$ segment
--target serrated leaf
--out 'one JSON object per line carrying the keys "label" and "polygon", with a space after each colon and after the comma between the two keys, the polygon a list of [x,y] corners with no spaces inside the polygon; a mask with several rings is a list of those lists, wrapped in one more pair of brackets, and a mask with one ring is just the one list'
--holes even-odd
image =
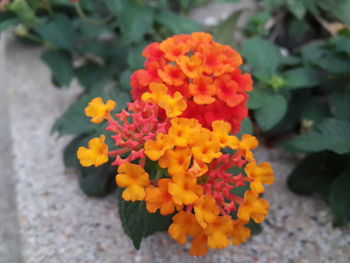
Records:
{"label": "serrated leaf", "polygon": [[347,160],[342,156],[326,151],[312,154],[308,156],[299,162],[292,172],[288,177],[287,184],[290,189],[294,192],[298,194],[305,195],[310,195],[314,193],[318,193],[323,195],[327,199],[331,190],[331,186],[332,182],[336,179],[337,175],[341,172]]}
{"label": "serrated leaf", "polygon": [[257,122],[262,130],[266,131],[272,128],[282,119],[285,114],[287,110],[287,103],[284,97],[278,94],[266,94],[262,107],[261,107],[255,111],[255,115]]}
{"label": "serrated leaf", "polygon": [[256,77],[260,78],[267,79],[271,78],[276,72],[279,62],[279,53],[277,48],[270,42],[266,40],[259,38],[253,38],[243,42],[243,47],[242,51],[248,65],[253,68],[253,73]]}
{"label": "serrated leaf", "polygon": [[160,13],[155,16],[155,21],[156,21],[164,26],[173,34],[183,34],[190,33],[203,30],[201,26],[199,24],[192,20],[184,16],[176,14],[172,12],[164,12]]}
{"label": "serrated leaf", "polygon": [[70,50],[74,50],[75,46],[75,37],[76,37],[72,21],[66,16],[62,14],[58,14],[52,18],[49,22],[41,24],[37,29],[38,33],[43,39],[51,44],[55,47]]}
{"label": "serrated leaf", "polygon": [[350,120],[350,90],[346,90],[345,92],[341,93],[337,92],[332,94],[329,99],[330,107],[331,112],[333,116],[337,118],[337,119]]}
{"label": "serrated leaf", "polygon": [[329,150],[339,154],[344,154],[350,151],[350,123],[349,121],[327,118],[314,129],[306,133],[296,137],[287,142],[287,144],[293,147],[302,151],[311,152],[315,152],[325,150]]}
{"label": "serrated leaf", "polygon": [[49,50],[42,55],[42,59],[48,66],[51,70],[52,77],[55,83],[56,83],[60,86],[69,86],[73,77],[74,77],[74,70],[72,62],[72,58],[70,53],[62,50]]}
{"label": "serrated leaf", "polygon": [[332,211],[334,215],[334,220],[333,222],[334,226],[343,226],[350,222],[350,190],[349,192],[350,184],[350,168],[347,168],[336,178],[332,184],[331,188],[330,197],[330,203]]}
{"label": "serrated leaf", "polygon": [[306,67],[304,68],[299,68],[286,71],[283,76],[284,78],[286,88],[290,89],[307,88],[313,87],[321,83],[322,82],[322,78],[320,74],[315,70],[311,68]]}
{"label": "serrated leaf", "polygon": [[121,194],[122,190],[120,188],[119,193],[118,203],[119,213],[122,223],[123,228],[125,232],[131,239],[135,248],[139,250],[142,239],[156,232],[161,231],[166,231],[172,222],[172,215],[162,216],[158,211],[155,213],[149,213],[146,209],[145,202],[141,201],[132,202],[126,201],[122,199]]}

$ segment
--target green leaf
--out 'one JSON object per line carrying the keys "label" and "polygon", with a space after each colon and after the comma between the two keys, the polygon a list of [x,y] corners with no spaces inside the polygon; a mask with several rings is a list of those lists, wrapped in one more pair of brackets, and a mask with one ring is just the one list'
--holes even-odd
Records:
{"label": "green leaf", "polygon": [[241,123],[241,128],[238,134],[237,135],[240,139],[243,135],[244,134],[252,134],[253,132],[253,126],[251,121],[249,117],[245,118]]}
{"label": "green leaf", "polygon": [[336,179],[331,186],[330,201],[331,208],[334,215],[334,220],[333,222],[334,226],[343,226],[347,224],[350,220],[350,190],[349,192],[350,184],[350,168],[345,169]]}
{"label": "green leaf", "polygon": [[166,231],[172,222],[172,216],[174,215],[162,216],[158,211],[155,213],[149,213],[146,209],[145,202],[141,201],[131,202],[123,200],[121,196],[121,191],[119,191],[119,196],[118,201],[119,213],[122,223],[123,228],[125,232],[131,239],[136,249],[139,249],[142,239],[156,232],[161,231]]}
{"label": "green leaf", "polygon": [[34,12],[25,0],[15,0],[6,8],[16,14],[17,14],[20,19],[26,20],[30,22],[36,22],[37,20],[37,18]]}
{"label": "green leaf", "polygon": [[310,43],[303,46],[302,45],[301,52],[302,58],[304,62],[309,63],[311,63],[317,65],[318,63],[323,57],[327,52],[324,48],[325,43],[323,42],[325,41],[314,41]]}
{"label": "green leaf", "polygon": [[128,4],[128,0],[105,0],[107,6],[111,12],[112,13],[116,15],[119,15],[125,9]]}
{"label": "green leaf", "polygon": [[287,184],[290,189],[294,192],[298,194],[305,195],[310,195],[314,193],[318,193],[323,195],[327,199],[331,190],[331,186],[332,182],[336,179],[337,175],[341,172],[347,160],[342,156],[333,153],[328,151],[310,154],[298,163],[289,176],[287,180]]}
{"label": "green leaf", "polygon": [[321,101],[315,99],[306,104],[301,115],[302,122],[303,121],[305,121],[312,122],[311,126],[317,125],[321,122],[326,118],[330,116],[327,104],[321,102]]}
{"label": "green leaf", "polygon": [[286,87],[286,88],[290,89],[307,88],[313,87],[321,83],[322,79],[320,75],[317,71],[307,67],[303,68],[298,68],[287,71],[284,74],[284,79]]}
{"label": "green leaf", "polygon": [[256,120],[260,127],[263,131],[266,131],[272,128],[282,119],[285,114],[287,110],[287,103],[284,97],[278,94],[266,94],[265,98],[264,99],[262,107],[255,111]]}
{"label": "green leaf", "polygon": [[279,53],[277,48],[270,42],[266,40],[259,38],[253,38],[243,42],[243,55],[246,60],[248,65],[253,68],[254,74],[257,78],[269,79],[275,74],[279,63]]}
{"label": "green leaf", "polygon": [[116,166],[112,166],[110,161],[107,163],[102,165],[98,167],[81,167],[80,169],[79,184],[82,190],[86,195],[98,197],[103,197],[114,191],[117,187],[115,183],[115,176],[117,172]]}
{"label": "green leaf", "polygon": [[156,15],[155,18],[156,22],[163,25],[164,26],[173,34],[183,34],[190,33],[203,30],[201,26],[199,24],[192,20],[184,16],[171,12],[163,12],[161,13]]}
{"label": "green leaf", "polygon": [[325,150],[330,150],[341,155],[350,151],[350,122],[348,121],[327,118],[314,129],[301,135],[294,138],[287,142],[287,144],[293,147],[302,151],[311,152],[315,152]]}
{"label": "green leaf", "polygon": [[331,73],[337,74],[342,73],[346,73],[350,72],[350,64],[349,59],[339,55],[339,54],[332,53],[328,52],[330,53],[325,54],[322,58],[318,60],[317,65],[319,66],[325,70]]}
{"label": "green leaf", "polygon": [[268,96],[268,92],[266,92],[258,87],[254,89],[253,90],[250,94],[249,92],[248,108],[251,109],[255,110],[260,108],[264,105],[265,97]]}
{"label": "green leaf", "polygon": [[142,55],[142,52],[146,45],[146,43],[140,43],[142,44],[130,46],[129,53],[128,51],[127,63],[128,63],[131,70],[137,70],[144,67],[143,66],[145,61],[145,59]]}
{"label": "green leaf", "polygon": [[330,107],[331,112],[333,116],[337,118],[337,119],[350,120],[350,91],[348,88],[345,92],[341,93],[337,92],[332,94],[329,99]]}
{"label": "green leaf", "polygon": [[79,83],[85,88],[89,91],[94,89],[98,90],[105,86],[109,80],[109,76],[104,67],[98,65],[98,64],[91,62],[88,63],[76,69],[76,73]]}
{"label": "green leaf", "polygon": [[5,30],[9,27],[18,23],[19,23],[19,20],[13,13],[9,12],[0,12],[0,32],[4,31]]}
{"label": "green leaf", "polygon": [[80,168],[81,166],[78,159],[76,154],[79,147],[82,146],[86,146],[88,142],[91,138],[90,135],[84,135],[76,137],[68,143],[64,149],[63,154],[63,159],[65,167],[71,168],[76,167],[76,168]]}
{"label": "green leaf", "polygon": [[251,232],[252,235],[256,235],[260,234],[263,230],[263,226],[262,228],[261,224],[255,223],[254,220],[250,220],[248,224],[244,225],[250,228]]}
{"label": "green leaf", "polygon": [[241,13],[242,12],[235,12],[232,14],[226,19],[216,26],[214,33],[214,39],[219,42],[223,44],[226,44],[231,45],[233,40],[233,34],[235,30],[235,26],[239,17],[240,17]]}
{"label": "green leaf", "polygon": [[49,50],[42,55],[42,59],[48,66],[51,70],[52,76],[54,83],[57,83],[59,87],[60,86],[69,86],[74,75],[74,70],[72,62],[71,54],[67,52],[60,50]]}
{"label": "green leaf", "polygon": [[335,49],[339,52],[343,52],[349,55],[350,55],[350,38],[348,37],[343,36],[339,36],[334,38],[333,38],[330,40],[331,42],[335,47]]}
{"label": "green leaf", "polygon": [[290,0],[286,2],[289,9],[294,16],[299,19],[303,19],[305,15],[306,11],[306,8],[303,2],[304,1],[296,0]]}
{"label": "green leaf", "polygon": [[51,19],[48,23],[44,23],[39,26],[37,30],[39,34],[43,39],[51,44],[55,47],[70,50],[74,50],[75,46],[75,37],[76,37],[72,21],[66,16],[62,14],[58,14]]}
{"label": "green leaf", "polygon": [[132,43],[136,43],[142,41],[145,34],[152,32],[153,26],[154,16],[153,9],[146,7],[141,7],[128,6],[120,13],[118,21],[120,25],[123,36],[124,41],[129,44]]}

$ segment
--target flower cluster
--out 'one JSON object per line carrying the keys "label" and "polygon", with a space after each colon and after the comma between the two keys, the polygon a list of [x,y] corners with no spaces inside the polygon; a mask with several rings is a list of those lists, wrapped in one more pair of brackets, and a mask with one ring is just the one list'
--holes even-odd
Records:
{"label": "flower cluster", "polygon": [[[234,135],[240,128],[240,123],[247,115],[246,103],[248,98],[247,92],[252,90],[252,82],[249,74],[242,74],[238,67],[242,62],[240,55],[230,47],[215,43],[210,35],[205,33],[175,36],[160,43],[152,43],[142,52],[146,58],[145,69],[137,70],[131,77],[131,85],[134,102],[128,104],[128,110],[124,110],[113,118],[111,112],[116,104],[111,101],[103,102],[101,98],[96,98],[90,102],[85,111],[86,115],[91,117],[91,121],[97,123],[107,120],[109,124],[107,129],[115,134],[113,138],[117,149],[109,151],[103,135],[90,141],[88,147],[80,147],[77,154],[82,166],[100,165],[108,161],[109,157],[115,157],[114,165],[118,166],[117,185],[123,189],[122,198],[127,201],[145,201],[148,213],[158,212],[162,215],[173,215],[173,221],[168,230],[169,235],[180,243],[185,243],[190,236],[192,244],[189,254],[197,256],[206,254],[209,248],[220,249],[232,244],[239,245],[250,236],[250,230],[246,225],[252,220],[260,224],[267,214],[269,205],[260,195],[264,192],[264,184],[272,184],[274,180],[273,170],[267,162],[257,163],[252,152],[258,145],[257,139],[253,136],[246,134],[240,139]],[[147,162],[157,163],[156,170],[146,171]]]}

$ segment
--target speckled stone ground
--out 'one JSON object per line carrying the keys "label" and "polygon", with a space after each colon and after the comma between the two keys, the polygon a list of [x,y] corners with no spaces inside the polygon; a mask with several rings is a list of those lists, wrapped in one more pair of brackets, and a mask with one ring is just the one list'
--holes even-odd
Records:
{"label": "speckled stone ground", "polygon": [[276,172],[276,183],[268,188],[265,196],[271,205],[270,212],[264,225],[264,232],[240,247],[231,246],[223,250],[210,252],[206,257],[192,258],[187,255],[188,246],[178,245],[165,233],[159,233],[144,240],[139,251],[134,250],[131,241],[123,232],[118,215],[115,198],[98,199],[86,197],[79,189],[74,173],[64,170],[61,154],[63,148],[70,138],[66,137],[58,139],[49,133],[53,122],[63,112],[79,93],[79,87],[58,90],[52,87],[48,71],[40,60],[40,49],[26,46],[10,41],[7,47],[7,65],[9,101],[14,158],[18,213],[24,262],[29,263],[88,263],[96,262],[107,263],[142,262],[147,263],[160,262],[223,262],[246,263],[255,262],[346,263],[350,262],[350,228],[336,229],[331,228],[331,216],[327,205],[320,200],[300,197],[289,192],[285,186],[285,180],[295,160],[287,154],[276,150],[260,149],[257,153],[258,159],[270,161]]}

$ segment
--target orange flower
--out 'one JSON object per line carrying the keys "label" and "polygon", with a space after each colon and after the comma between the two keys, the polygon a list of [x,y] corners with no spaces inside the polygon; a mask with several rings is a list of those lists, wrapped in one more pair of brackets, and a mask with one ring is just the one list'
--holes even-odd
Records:
{"label": "orange flower", "polygon": [[253,192],[260,193],[264,192],[264,188],[263,184],[273,184],[274,180],[274,172],[269,163],[265,162],[263,162],[259,165],[254,161],[249,163],[245,166],[245,171],[249,178],[253,180],[250,185],[250,187]]}
{"label": "orange flower", "polygon": [[200,235],[193,239],[191,243],[192,245],[190,250],[189,253],[192,256],[202,256],[208,253],[207,238],[207,236],[203,234]]}
{"label": "orange flower", "polygon": [[147,174],[142,167],[138,165],[126,162],[120,165],[118,169],[118,173],[116,177],[116,182],[119,187],[126,187],[122,194],[123,199],[127,201],[131,201],[144,200],[145,196],[145,188],[150,184],[148,172]]}
{"label": "orange flower", "polygon": [[235,245],[237,246],[243,243],[251,236],[251,232],[249,228],[244,226],[247,223],[238,219],[233,221],[233,230],[231,234],[232,241],[233,245]]}
{"label": "orange flower", "polygon": [[149,103],[155,104],[159,104],[160,99],[166,95],[168,90],[168,88],[164,85],[165,84],[152,82],[151,84],[150,82],[149,88],[151,92],[146,92],[142,94],[142,100]]}
{"label": "orange flower", "polygon": [[245,97],[241,91],[241,89],[237,83],[231,79],[229,75],[226,74],[221,76],[214,81],[214,84],[216,88],[217,92],[217,97],[222,100],[226,102],[228,106],[233,107],[237,106],[238,105],[244,101]]}
{"label": "orange flower", "polygon": [[182,114],[183,112],[187,107],[187,105],[180,92],[175,92],[173,96],[167,95],[163,96],[159,102],[159,106],[165,110],[166,112],[167,117],[171,118],[176,117]]}
{"label": "orange flower", "polygon": [[212,122],[213,133],[215,134],[219,141],[220,147],[222,148],[229,147],[234,149],[237,147],[239,140],[234,136],[230,136],[229,134],[231,131],[231,125],[227,122],[221,120],[217,120]]}
{"label": "orange flower", "polygon": [[197,222],[194,215],[190,213],[183,211],[181,211],[175,215],[172,219],[173,219],[173,223],[169,226],[168,232],[170,236],[174,239],[178,241],[178,243],[183,244],[187,241],[187,235],[188,235],[193,238],[197,236],[201,233],[202,230],[200,226]]}
{"label": "orange flower", "polygon": [[254,160],[254,156],[251,150],[251,149],[255,149],[258,145],[258,141],[256,138],[256,137],[246,134],[244,134],[238,144],[238,152],[242,155],[244,156],[247,161],[252,161]]}
{"label": "orange flower", "polygon": [[106,143],[105,142],[105,137],[106,136],[102,135],[98,138],[94,138],[90,140],[88,144],[88,148],[84,147],[79,147],[78,151],[77,152],[77,157],[79,160],[81,165],[85,167],[91,166],[92,165],[99,166],[107,162],[108,160],[108,147]]}
{"label": "orange flower", "polygon": [[187,174],[190,176],[199,177],[203,175],[208,171],[208,167],[203,161],[196,159],[194,159],[192,165],[192,167],[187,170]]}
{"label": "orange flower", "polygon": [[178,206],[175,204],[171,196],[168,191],[168,185],[170,181],[170,179],[164,178],[158,180],[158,186],[160,187],[156,187],[151,185],[146,188],[146,198],[145,198],[147,210],[151,213],[155,213],[157,209],[160,209],[160,214],[162,215],[166,215],[171,214],[175,212],[175,207],[177,206],[178,210],[182,210],[182,206]]}
{"label": "orange flower", "polygon": [[184,42],[176,43],[174,39],[175,38],[169,38],[160,43],[160,48],[165,54],[165,58],[171,61],[176,61],[176,59],[184,55],[189,51],[189,47]]}
{"label": "orange flower", "polygon": [[207,76],[200,75],[200,76],[194,79],[193,81],[194,82],[189,85],[189,90],[191,94],[192,95],[193,95],[194,102],[198,104],[210,104],[214,102],[215,98],[211,97],[216,94],[216,89],[212,82],[212,79],[209,77],[205,77]]}
{"label": "orange flower", "polygon": [[97,97],[90,101],[88,105],[85,109],[85,115],[92,118],[90,122],[96,123],[100,123],[104,120],[106,119],[110,119],[110,112],[115,108],[116,104],[114,101],[110,100],[109,99],[105,105],[101,97]]}
{"label": "orange flower", "polygon": [[181,204],[188,205],[193,204],[199,197],[203,192],[203,190],[201,186],[196,183],[196,178],[194,177],[186,176],[186,174],[176,174],[178,175],[174,175],[169,185],[168,189],[170,194],[171,194],[173,199],[176,204],[183,205]]}
{"label": "orange flower", "polygon": [[249,222],[250,218],[252,218],[256,223],[260,223],[264,221],[264,219],[268,212],[269,205],[267,201],[259,197],[258,193],[253,192],[251,191],[247,191],[244,195],[244,203],[239,206],[237,217],[238,215],[238,218],[245,222]]}
{"label": "orange flower", "polygon": [[159,160],[160,157],[164,155],[165,151],[172,148],[174,144],[172,137],[167,134],[159,133],[156,136],[156,140],[147,140],[144,146],[145,151],[144,151],[148,158],[149,158],[154,161]]}
{"label": "orange flower", "polygon": [[183,84],[186,77],[182,71],[181,70],[179,66],[170,64],[167,64],[163,69],[159,69],[158,72],[159,77],[163,80],[166,84],[176,86],[180,86]]}
{"label": "orange flower", "polygon": [[203,128],[200,131],[193,140],[191,144],[193,145],[191,149],[193,154],[194,158],[201,160],[206,163],[210,163],[213,159],[218,158],[222,155],[219,142],[212,132],[207,129]]}
{"label": "orange flower", "polygon": [[168,133],[170,137],[174,139],[174,145],[178,146],[185,147],[187,146],[190,140],[194,135],[195,133],[199,131],[201,126],[200,125],[198,121],[199,120],[193,119],[179,118],[175,118],[171,120],[171,122],[172,126],[169,128]]}
{"label": "orange flower", "polygon": [[230,243],[230,241],[228,237],[231,232],[232,232],[233,228],[232,220],[230,216],[226,215],[224,216],[218,216],[215,221],[207,226],[204,230],[205,234],[207,235],[208,241],[208,246],[214,249],[221,249],[227,247]]}
{"label": "orange flower", "polygon": [[213,223],[216,219],[220,212],[220,208],[216,205],[216,201],[215,200],[211,195],[206,194],[201,196],[201,197],[197,199],[194,205],[195,216],[198,222],[201,226],[202,228],[206,228],[208,224],[209,224]]}
{"label": "orange flower", "polygon": [[187,170],[191,161],[192,155],[191,151],[189,148],[177,147],[178,148],[166,150],[165,154],[160,158],[159,162],[159,166],[162,168],[168,168],[168,172],[171,176],[178,173],[182,173]]}
{"label": "orange flower", "polygon": [[176,60],[178,66],[179,65],[184,74],[189,78],[193,79],[201,75],[203,71],[202,61],[201,60],[199,55],[197,54],[190,57],[186,56],[182,56]]}

